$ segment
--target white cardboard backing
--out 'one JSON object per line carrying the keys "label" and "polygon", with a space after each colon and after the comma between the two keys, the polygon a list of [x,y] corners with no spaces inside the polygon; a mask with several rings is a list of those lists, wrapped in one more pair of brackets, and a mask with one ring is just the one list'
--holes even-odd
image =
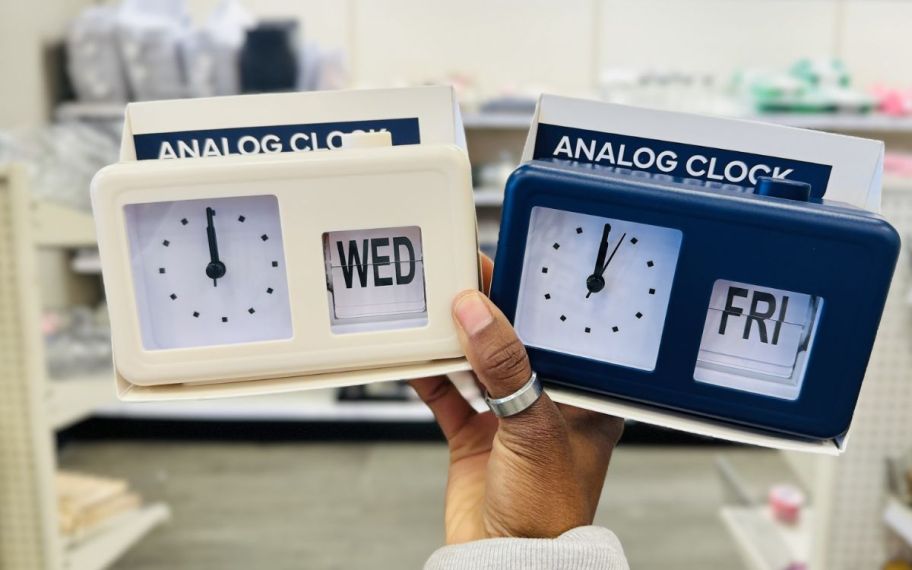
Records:
{"label": "white cardboard backing", "polygon": [[[394,89],[329,91],[249,95],[130,103],[126,108],[120,156],[121,161],[157,158],[162,154],[162,143],[169,143],[174,156],[165,148],[165,158],[181,158],[180,142],[186,143],[183,150],[192,152],[197,149],[201,156],[253,153],[258,147],[251,141],[242,149],[239,143],[244,136],[251,136],[259,142],[261,152],[283,152],[338,148],[341,144],[341,134],[358,130],[386,130],[388,123],[404,124],[406,144],[457,144],[465,149],[465,137],[458,105],[452,87],[430,86],[425,87]],[[403,144],[397,135],[404,134],[393,130],[393,144]],[[316,131],[321,137],[311,137]],[[207,149],[207,140],[212,143]]]}
{"label": "white cardboard backing", "polygon": [[[827,176],[814,180],[826,199],[844,202],[877,213],[880,209],[883,142],[750,121],[710,117],[641,108],[543,94],[539,100],[525,146],[522,161],[550,157],[573,160],[577,141],[563,141],[561,137],[545,136],[544,130],[559,127],[572,134],[574,129],[610,135],[614,142],[640,140],[658,143],[656,148],[676,149],[702,147],[703,156],[710,158],[715,150],[721,156],[749,155],[779,159],[809,163],[812,168],[809,173],[824,172]],[[725,440],[778,449],[833,455],[840,455],[845,449],[849,433],[832,440],[816,441],[800,440],[758,431],[609,397],[561,387],[548,387],[548,393],[554,401],[655,425]],[[599,157],[618,167],[620,144],[610,149],[613,154],[595,156],[599,146],[610,139],[602,139],[590,148],[582,148],[584,162],[600,163]],[[785,167],[783,177],[801,179],[801,172],[791,173]],[[628,148],[627,162],[632,162],[632,150]],[[732,183],[718,178],[718,184]],[[635,171],[638,165],[628,165]],[[705,167],[708,161],[698,163]]]}
{"label": "white cardboard backing", "polygon": [[534,158],[540,125],[553,125],[665,142],[699,146],[713,150],[776,157],[831,167],[824,194],[826,199],[844,202],[879,213],[884,142],[752,121],[713,117],[650,109],[543,94],[538,103],[522,156],[524,162]]}

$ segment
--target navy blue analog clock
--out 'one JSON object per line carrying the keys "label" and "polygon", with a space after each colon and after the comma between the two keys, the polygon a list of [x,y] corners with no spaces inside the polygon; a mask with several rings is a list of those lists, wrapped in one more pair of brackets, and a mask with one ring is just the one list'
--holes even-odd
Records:
{"label": "navy blue analog clock", "polygon": [[491,297],[511,320],[528,350],[534,370],[549,382],[801,438],[822,439],[839,436],[848,429],[886,298],[900,246],[897,232],[879,216],[852,206],[812,199],[809,185],[785,180],[762,179],[756,188],[709,188],[676,180],[570,163],[535,160],[518,168],[508,180]]}

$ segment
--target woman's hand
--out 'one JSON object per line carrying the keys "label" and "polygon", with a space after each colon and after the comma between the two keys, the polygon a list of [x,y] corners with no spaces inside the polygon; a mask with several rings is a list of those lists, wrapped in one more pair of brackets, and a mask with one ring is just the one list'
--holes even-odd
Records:
{"label": "woman's hand", "polygon": [[[450,453],[450,462],[445,511],[446,543],[453,544],[488,538],[505,537],[553,538],[572,528],[592,524],[612,451],[624,428],[621,419],[554,403],[545,392],[535,404],[515,416],[499,419],[489,412],[477,413],[445,376],[411,381],[412,386],[433,412],[448,442]],[[480,383],[494,399],[507,396],[522,387],[530,378],[531,370],[525,350],[505,316],[482,293],[468,290],[457,297],[453,305],[453,315],[459,329],[462,345]],[[486,285],[489,281],[494,264],[485,256],[483,267]]]}

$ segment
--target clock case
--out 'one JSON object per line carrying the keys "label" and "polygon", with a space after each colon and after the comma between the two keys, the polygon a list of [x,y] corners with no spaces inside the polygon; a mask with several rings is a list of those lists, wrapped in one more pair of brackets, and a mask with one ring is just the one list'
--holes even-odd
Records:
{"label": "clock case", "polygon": [[[823,201],[806,202],[756,195],[749,189],[713,189],[643,173],[555,160],[533,160],[519,167],[507,182],[491,297],[512,322],[515,316],[531,211],[536,205],[682,230],[683,236],[655,370],[643,371],[527,346],[532,366],[551,387],[570,390],[557,399],[595,409],[604,408],[593,401],[605,396],[647,408],[647,416],[667,413],[683,418],[684,430],[724,437],[746,428],[772,437],[817,440],[837,439],[848,430],[884,306],[900,246],[899,235],[884,219],[870,212],[848,205]],[[821,296],[824,300],[800,395],[791,401],[694,381],[694,371],[713,284],[718,278]],[[689,418],[706,418],[707,425]]]}
{"label": "clock case", "polygon": [[[453,144],[422,144],[319,152],[124,162],[104,168],[92,182],[92,200],[112,328],[118,395],[122,400],[147,401],[250,395],[359,384],[448,373],[469,369],[450,314],[451,301],[459,291],[480,286],[477,234],[470,168],[465,149]],[[150,351],[143,348],[127,241],[124,206],[133,203],[254,195],[275,195],[279,202],[294,334],[292,339]],[[323,232],[418,225],[422,233],[428,323],[421,327],[336,335],[330,329],[322,237]]]}

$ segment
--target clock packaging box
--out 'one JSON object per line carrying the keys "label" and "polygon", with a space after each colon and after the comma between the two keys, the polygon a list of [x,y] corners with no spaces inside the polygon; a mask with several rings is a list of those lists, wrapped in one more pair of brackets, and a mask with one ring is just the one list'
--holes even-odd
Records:
{"label": "clock packaging box", "polygon": [[508,180],[491,296],[512,321],[553,400],[649,423],[725,439],[779,448],[837,454],[843,450],[899,251],[899,234],[879,215],[882,142],[743,121],[696,116],[543,95],[539,102],[520,166]]}
{"label": "clock packaging box", "polygon": [[434,88],[277,94],[130,104],[126,111],[120,163],[102,169],[92,182],[92,200],[111,321],[118,395],[123,400],[140,401],[252,395],[410,378],[468,370],[450,314],[451,301],[460,290],[479,287],[478,245],[471,177],[458,108],[450,88]]}

